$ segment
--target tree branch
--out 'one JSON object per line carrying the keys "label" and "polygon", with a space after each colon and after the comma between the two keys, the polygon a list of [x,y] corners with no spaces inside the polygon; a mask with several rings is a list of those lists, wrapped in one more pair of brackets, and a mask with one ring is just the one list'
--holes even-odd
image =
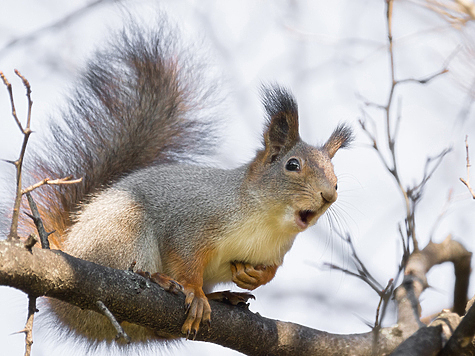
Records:
{"label": "tree branch", "polygon": [[[0,284],[14,287],[23,291],[32,297],[46,296],[59,299],[85,309],[101,312],[97,302],[101,300],[116,319],[141,325],[159,332],[181,337],[180,328],[186,316],[183,310],[184,296],[171,294],[133,272],[113,269],[75,258],[60,251],[34,248],[30,251],[21,244],[10,241],[0,241]],[[265,318],[246,309],[217,302],[210,301],[213,312],[212,317],[212,325],[210,329],[203,328],[197,335],[196,340],[211,342],[251,355],[289,355],[297,354],[340,355],[372,355],[374,336],[374,332],[348,335],[336,335],[298,325]],[[389,352],[420,328],[418,299],[423,290],[427,285],[425,274],[433,265],[447,261],[456,261],[465,260],[465,265],[470,266],[470,254],[458,243],[449,238],[440,244],[431,243],[423,250],[412,254],[407,266],[404,282],[397,289],[395,296],[399,311],[398,324],[392,327],[379,329],[377,337],[377,353]]]}
{"label": "tree branch", "polygon": [[[80,307],[100,312],[97,301],[102,301],[116,319],[141,325],[160,332],[181,337],[181,326],[186,317],[183,307],[184,303],[184,296],[171,294],[133,272],[113,269],[75,258],[57,250],[49,250],[34,248],[30,252],[19,243],[8,241],[0,241],[0,285],[7,285],[21,290],[33,297],[46,296],[59,299]],[[372,355],[373,332],[349,335],[336,335],[312,329],[296,324],[267,319],[246,309],[217,302],[209,301],[212,308],[212,324],[210,329],[203,328],[197,335],[196,340],[211,342],[251,355],[291,355],[300,354],[337,355]],[[380,329],[378,337],[378,349],[388,353],[413,332],[405,330],[405,325],[401,324],[393,327]]]}
{"label": "tree branch", "polygon": [[17,70],[15,70],[16,75],[21,79],[25,87],[28,104],[27,123],[24,129],[17,116],[13,96],[12,86],[2,72],[0,72],[0,77],[7,88],[8,93],[9,93],[13,117],[24,137],[19,157],[16,161],[10,162],[16,166],[16,192],[13,211],[11,227],[8,237],[9,240],[18,239],[18,223],[22,192],[22,168],[28,140],[32,132],[30,128],[31,114],[32,105],[33,103],[31,99],[31,88],[27,79]]}
{"label": "tree branch", "polygon": [[39,235],[42,248],[46,249],[50,249],[48,237],[49,235],[46,231],[44,227],[44,225],[39,213],[37,206],[30,193],[28,193],[30,192],[26,193],[27,198],[32,214],[28,214],[28,215],[33,221],[37,229]]}
{"label": "tree branch", "polygon": [[470,163],[469,152],[468,137],[467,135],[465,139],[466,155],[466,159],[467,175],[467,179],[460,178],[460,181],[464,184],[465,184],[474,199],[475,199],[475,193],[470,184],[470,169],[471,165]]}

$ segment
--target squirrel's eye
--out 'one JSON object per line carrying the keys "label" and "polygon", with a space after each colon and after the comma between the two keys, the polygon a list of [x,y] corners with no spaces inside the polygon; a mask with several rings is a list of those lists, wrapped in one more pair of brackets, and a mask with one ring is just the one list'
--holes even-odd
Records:
{"label": "squirrel's eye", "polygon": [[335,190],[339,189],[338,188],[338,184],[335,185]]}
{"label": "squirrel's eye", "polygon": [[292,158],[288,160],[285,167],[287,171],[300,171],[300,164],[299,160],[295,158]]}

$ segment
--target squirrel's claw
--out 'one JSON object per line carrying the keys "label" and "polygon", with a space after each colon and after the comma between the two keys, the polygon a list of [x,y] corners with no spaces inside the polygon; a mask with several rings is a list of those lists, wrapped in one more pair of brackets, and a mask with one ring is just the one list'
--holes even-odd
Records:
{"label": "squirrel's claw", "polygon": [[182,285],[173,279],[162,273],[158,272],[151,274],[147,271],[137,270],[136,273],[140,275],[157,284],[165,290],[171,293],[176,294],[185,290]]}
{"label": "squirrel's claw", "polygon": [[199,290],[189,289],[185,288],[185,293],[186,297],[185,302],[185,310],[188,315],[183,325],[181,330],[184,335],[186,335],[186,338],[194,340],[198,332],[201,321],[205,324],[210,325],[210,321],[211,309],[209,305],[208,300],[200,288]]}

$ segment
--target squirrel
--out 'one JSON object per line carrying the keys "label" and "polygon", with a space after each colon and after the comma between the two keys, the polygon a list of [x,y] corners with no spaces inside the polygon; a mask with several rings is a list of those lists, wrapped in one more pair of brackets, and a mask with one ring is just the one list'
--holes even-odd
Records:
{"label": "squirrel", "polygon": [[[340,148],[347,147],[354,137],[348,125],[339,124],[324,145],[316,147],[306,143],[300,138],[297,102],[290,91],[278,85],[265,86],[262,90],[262,100],[267,117],[263,135],[263,146],[249,163],[233,169],[222,169],[200,164],[191,158],[209,154],[215,145],[213,120],[207,120],[205,105],[209,92],[186,51],[179,47],[175,33],[164,23],[159,29],[147,30],[130,24],[106,47],[97,51],[83,72],[76,89],[62,113],[62,121],[50,124],[51,134],[42,144],[45,149],[30,159],[34,178],[74,176],[84,178],[80,184],[55,186],[35,192],[46,227],[57,235],[55,246],[76,257],[114,268],[127,269],[134,260],[139,270],[162,273],[182,285],[188,314],[181,331],[188,337],[194,337],[202,324],[211,321],[211,309],[206,295],[218,283],[231,282],[244,289],[252,290],[271,281],[298,234],[313,225],[337,198],[337,181],[331,159]],[[114,340],[117,333],[106,317],[50,298],[49,308],[67,330],[94,343]],[[134,342],[143,343],[162,337],[144,327],[124,322],[124,329]]]}

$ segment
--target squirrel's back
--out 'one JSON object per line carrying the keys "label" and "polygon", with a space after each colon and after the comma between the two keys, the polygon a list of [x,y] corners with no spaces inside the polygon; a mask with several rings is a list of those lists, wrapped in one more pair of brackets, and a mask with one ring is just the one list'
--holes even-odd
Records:
{"label": "squirrel's back", "polygon": [[150,30],[131,24],[119,34],[112,37],[112,42],[97,52],[84,70],[66,107],[61,113],[62,119],[60,123],[52,122],[49,129],[51,133],[45,141],[40,143],[41,149],[30,161],[34,180],[72,176],[84,180],[79,184],[57,186],[35,191],[35,195],[45,218],[47,229],[57,231],[56,238],[63,236],[66,229],[72,224],[71,217],[78,209],[80,203],[84,203],[96,192],[106,187],[129,172],[158,163],[171,162],[188,158],[190,151],[195,155],[207,154],[214,146],[213,125],[204,116],[212,111],[206,109],[206,104],[212,96],[212,86],[205,87],[202,73],[191,57],[197,54],[186,52],[177,37],[177,32],[162,17],[156,29]]}

